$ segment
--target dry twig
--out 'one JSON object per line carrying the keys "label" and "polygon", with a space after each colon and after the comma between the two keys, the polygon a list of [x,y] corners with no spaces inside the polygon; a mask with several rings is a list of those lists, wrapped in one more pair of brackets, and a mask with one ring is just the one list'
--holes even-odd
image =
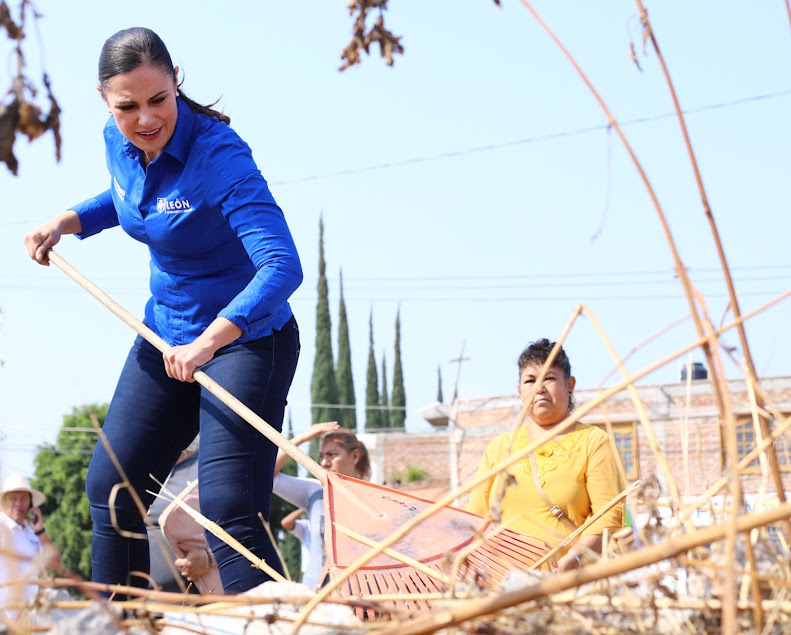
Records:
{"label": "dry twig", "polygon": [[[384,12],[387,8],[388,0],[349,0],[348,7],[351,15],[356,15],[353,24],[353,37],[342,53],[341,58],[345,61],[339,69],[341,71],[361,62],[361,56],[363,51],[368,55],[371,44],[378,44],[381,56],[387,65],[392,66],[394,62],[393,55],[398,54],[403,54],[404,48],[400,41],[401,39],[385,28],[384,19]],[[367,25],[368,13],[378,9],[379,15],[369,29]]]}
{"label": "dry twig", "polygon": [[49,112],[45,114],[41,106],[35,102],[39,89],[23,72],[26,65],[21,43],[25,38],[25,20],[28,9],[33,12],[34,19],[41,17],[30,0],[22,0],[20,7],[18,21],[14,21],[5,0],[0,0],[0,32],[4,30],[10,40],[15,41],[14,52],[16,59],[16,72],[10,88],[0,103],[0,162],[4,162],[15,176],[18,172],[18,161],[12,150],[18,133],[24,135],[31,141],[51,130],[55,140],[55,155],[58,162],[61,156],[60,107],[52,92],[50,79],[45,71],[42,80],[49,105]]}

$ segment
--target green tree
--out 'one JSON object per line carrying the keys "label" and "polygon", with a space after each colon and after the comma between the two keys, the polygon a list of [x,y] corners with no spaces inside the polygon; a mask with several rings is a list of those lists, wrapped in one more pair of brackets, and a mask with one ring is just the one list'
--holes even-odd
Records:
{"label": "green tree", "polygon": [[382,365],[382,379],[380,400],[380,404],[382,407],[380,419],[380,427],[385,428],[390,428],[390,417],[386,366],[386,356],[383,352]]}
{"label": "green tree", "polygon": [[369,320],[369,350],[367,370],[366,393],[366,410],[365,429],[375,429],[381,427],[381,412],[377,407],[379,403],[378,378],[374,349],[373,330],[373,318],[371,309]]}
{"label": "green tree", "polygon": [[438,363],[438,382],[437,401],[442,404],[444,400],[442,389],[442,383],[441,368]]}
{"label": "green tree", "polygon": [[55,444],[40,445],[34,461],[35,475],[32,485],[43,492],[47,499],[41,508],[48,534],[61,551],[63,566],[85,579],[91,579],[91,547],[92,525],[88,501],[85,495],[85,481],[91,456],[96,443],[96,437],[92,421],[92,416],[103,426],[109,404],[76,406],[70,415],[65,415]]}
{"label": "green tree", "polygon": [[406,410],[406,402],[401,355],[400,332],[400,307],[396,316],[395,330],[395,356],[393,376],[393,384],[391,398],[390,427],[400,429],[405,428]]}
{"label": "green tree", "polygon": [[[331,325],[323,241],[324,235],[323,220],[320,216],[319,225],[319,264],[318,297],[316,312],[315,354],[311,386],[312,416],[312,423],[327,421],[340,421],[339,410],[328,405],[338,404],[338,391],[332,350],[331,333]],[[314,450],[313,443],[310,449]]]}
{"label": "green tree", "polygon": [[340,291],[338,337],[338,355],[336,375],[339,397],[339,404],[352,407],[341,409],[341,418],[338,422],[345,428],[356,430],[356,413],[354,407],[356,403],[351,361],[351,355],[347,315],[343,291],[342,270],[340,276]]}

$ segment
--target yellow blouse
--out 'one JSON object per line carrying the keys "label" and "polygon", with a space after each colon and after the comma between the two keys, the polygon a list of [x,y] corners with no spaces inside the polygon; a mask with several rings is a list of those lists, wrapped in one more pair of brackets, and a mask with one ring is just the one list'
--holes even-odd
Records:
{"label": "yellow blouse", "polygon": [[[575,430],[562,437],[552,440],[536,449],[536,465],[542,487],[551,503],[560,507],[577,528],[588,518],[608,503],[624,489],[608,437],[605,432],[596,427],[578,423]],[[544,540],[552,546],[571,533],[564,523],[554,517],[539,494],[532,477],[529,456],[508,467],[508,472],[516,479],[516,483],[508,487],[502,502],[502,521],[515,530]],[[504,477],[501,474],[486,481],[472,491],[467,510],[489,517],[490,505],[494,505]],[[506,459],[506,452],[512,433],[508,431],[494,438],[488,446],[478,469],[479,476]],[[615,530],[623,526],[624,506],[622,501],[609,510],[587,528],[582,535],[602,534],[605,528]],[[524,425],[517,433],[512,450],[517,452],[527,447],[527,429]],[[556,556],[561,557],[568,547]]]}

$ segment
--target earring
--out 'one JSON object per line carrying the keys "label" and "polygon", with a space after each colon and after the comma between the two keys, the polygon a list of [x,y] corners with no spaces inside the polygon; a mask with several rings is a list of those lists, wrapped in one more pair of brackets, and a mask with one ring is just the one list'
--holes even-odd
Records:
{"label": "earring", "polygon": [[176,97],[180,96],[180,94],[178,90],[176,92]]}

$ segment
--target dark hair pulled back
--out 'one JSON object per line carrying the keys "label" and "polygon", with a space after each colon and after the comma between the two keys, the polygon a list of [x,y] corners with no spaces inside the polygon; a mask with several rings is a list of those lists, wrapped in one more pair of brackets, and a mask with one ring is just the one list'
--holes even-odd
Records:
{"label": "dark hair pulled back", "polygon": [[[530,343],[521,353],[518,359],[518,368],[520,376],[523,369],[530,365],[544,365],[556,343],[543,338]],[[559,352],[555,357],[553,362],[552,367],[561,370],[567,381],[571,376],[571,366],[570,361],[565,351],[561,346]],[[571,410],[574,405],[574,397],[571,395],[569,406]]]}
{"label": "dark hair pulled back", "polygon": [[[150,64],[160,69],[174,80],[174,84],[177,80],[175,70],[168,50],[161,38],[153,31],[144,27],[133,27],[116,33],[106,40],[101,50],[98,67],[99,83],[104,97],[107,81],[116,76],[130,72],[145,64]],[[207,106],[201,105],[186,96],[179,84],[179,96],[195,113],[209,116],[230,125],[230,117],[212,108],[216,102]]]}
{"label": "dark hair pulled back", "polygon": [[336,442],[348,452],[350,453],[355,450],[359,450],[360,454],[359,459],[355,467],[357,477],[363,480],[367,480],[371,474],[371,467],[369,453],[364,443],[358,439],[356,435],[352,430],[341,428],[340,429],[325,433],[321,438],[321,441],[327,440]]}

